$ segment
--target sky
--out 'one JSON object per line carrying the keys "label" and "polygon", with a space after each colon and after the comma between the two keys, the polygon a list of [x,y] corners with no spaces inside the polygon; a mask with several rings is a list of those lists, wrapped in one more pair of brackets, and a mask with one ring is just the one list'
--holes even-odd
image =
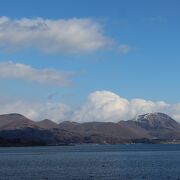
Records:
{"label": "sky", "polygon": [[34,120],[41,120],[46,117],[60,123],[62,120],[85,121],[111,121],[116,122],[123,119],[125,120],[133,118],[140,114],[159,111],[167,113],[180,122],[180,101],[179,97],[180,87],[180,73],[179,69],[180,65],[180,47],[177,42],[180,42],[180,13],[179,11],[180,1],[176,0],[153,0],[149,1],[139,0],[135,1],[129,0],[43,0],[18,0],[14,1],[8,0],[0,0],[0,86],[0,114],[16,112],[21,113]]}

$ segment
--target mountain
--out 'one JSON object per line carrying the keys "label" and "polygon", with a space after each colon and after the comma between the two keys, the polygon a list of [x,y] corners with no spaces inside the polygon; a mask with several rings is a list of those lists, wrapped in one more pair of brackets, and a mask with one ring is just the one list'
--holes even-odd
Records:
{"label": "mountain", "polygon": [[138,116],[138,118],[136,120],[141,127],[147,129],[147,130],[152,129],[175,129],[180,128],[180,124],[173,119],[169,116],[165,114],[157,112],[158,113],[149,113],[142,115]]}
{"label": "mountain", "polygon": [[[111,137],[111,141],[120,142],[128,141],[141,140],[147,140],[152,142],[156,139],[157,140],[168,141],[172,141],[176,139],[180,140],[180,124],[169,116],[165,114],[157,112],[158,113],[149,113],[142,115],[139,116],[135,119],[134,119],[127,121],[121,121],[117,123],[95,122],[84,123],[68,122],[64,122],[59,124],[60,128],[63,129],[73,132],[77,133],[77,132],[81,134],[82,135],[88,136],[90,137],[95,135],[97,136],[101,136],[101,138],[105,141],[106,137]],[[110,139],[108,142],[109,143]]]}
{"label": "mountain", "polygon": [[44,119],[44,120],[37,122],[37,125],[44,129],[48,129],[59,128],[58,124],[48,119]]}
{"label": "mountain", "polygon": [[0,115],[0,130],[8,130],[27,128],[27,127],[32,128],[37,128],[38,126],[35,122],[31,120],[20,114],[14,113],[10,114],[8,114]]}
{"label": "mountain", "polygon": [[10,146],[15,145],[53,145],[60,144],[77,143],[82,142],[82,137],[78,134],[73,133],[59,128],[57,124],[49,120],[44,120],[39,122],[35,122],[31,120],[20,114],[13,113],[11,114],[0,115],[0,145]]}
{"label": "mountain", "polygon": [[136,120],[137,121],[137,125],[146,130],[149,134],[155,138],[163,139],[167,139],[171,140],[176,139],[180,139],[180,124],[169,116],[165,114],[161,113],[157,112],[159,113],[149,113],[142,115],[138,116]]}
{"label": "mountain", "polygon": [[151,143],[172,142],[176,141],[180,142],[180,124],[169,116],[165,114],[157,112],[159,113],[149,113],[141,115],[134,119],[126,121],[121,121],[117,123],[109,122],[89,122],[81,123],[66,121],[59,124],[47,119],[37,122],[35,122],[20,114],[13,113],[11,114],[0,115],[0,146],[13,146],[52,145],[63,145],[79,143],[97,143],[101,144],[108,143],[112,144],[123,143],[135,143],[139,142],[144,143]]}
{"label": "mountain", "polygon": [[129,126],[126,126],[120,123],[104,122],[92,122],[82,123],[68,122],[64,122],[59,124],[59,127],[66,130],[77,133],[77,132],[84,136],[89,137],[89,138],[92,136],[100,136],[102,139],[102,141],[107,141],[107,136],[112,138],[110,140],[109,138],[107,143],[111,143],[108,141],[110,141],[114,142],[115,141],[122,142],[128,139],[133,139],[146,138],[150,138],[150,137],[146,131],[139,127],[133,128]]}

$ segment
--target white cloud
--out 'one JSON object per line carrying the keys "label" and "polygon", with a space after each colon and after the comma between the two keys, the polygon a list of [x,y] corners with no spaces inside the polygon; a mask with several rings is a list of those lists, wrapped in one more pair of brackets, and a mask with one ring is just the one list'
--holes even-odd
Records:
{"label": "white cloud", "polygon": [[162,112],[166,113],[170,115],[177,120],[180,121],[180,104],[175,104],[171,105],[161,101],[154,102],[152,101],[141,99],[134,99],[130,100],[123,98],[116,94],[112,92],[108,91],[96,91],[89,95],[87,102],[78,110],[74,112],[72,119],[74,121],[82,122],[95,121],[117,122],[121,120],[127,120],[135,118],[138,115],[146,113],[157,112]]}
{"label": "white cloud", "polygon": [[35,82],[43,84],[46,84],[58,86],[67,86],[71,84],[69,77],[72,73],[68,72],[59,71],[52,69],[36,69],[31,67],[31,66],[23,64],[10,62],[1,62],[0,65],[0,78],[11,79],[20,79]]}
{"label": "white cloud", "polygon": [[171,114],[172,115],[174,119],[178,120],[180,123],[180,103],[179,103],[172,105],[172,106],[169,110],[169,112],[168,110],[169,114]]}
{"label": "white cloud", "polygon": [[51,103],[47,102],[44,103],[40,102],[27,102],[23,101],[5,102],[2,99],[0,102],[0,114],[9,113],[19,113],[24,115],[33,120],[38,121],[47,118],[52,120],[56,122],[61,122],[65,120],[80,122],[88,122],[92,121],[105,122],[117,122],[121,120],[128,120],[136,118],[136,116],[147,113],[155,112],[159,112],[166,113],[172,117],[176,120],[180,122],[180,103],[174,104],[169,104],[162,101],[153,102],[148,100],[140,99],[133,99],[129,100],[109,91],[95,91],[89,95],[86,103],[82,105],[79,109],[73,109],[69,106],[65,104],[52,102]]}
{"label": "white cloud", "polygon": [[81,122],[85,121],[117,121],[117,117],[120,120],[121,117],[125,116],[128,112],[128,108],[129,104],[128,100],[124,99],[113,93],[108,91],[97,91],[89,95],[87,102],[82,106],[80,110],[75,112],[74,114],[73,121],[77,121]]}
{"label": "white cloud", "polygon": [[73,18],[68,20],[60,19],[55,20],[39,18],[32,19],[28,18],[18,19],[14,20],[7,17],[0,17],[0,45],[1,49],[10,50],[26,48],[28,47],[33,48],[37,48],[41,50],[46,52],[59,53],[63,52],[64,53],[82,53],[95,51],[105,47],[112,43],[113,40],[103,35],[102,28],[100,24],[94,20],[86,18],[82,19]]}
{"label": "white cloud", "polygon": [[54,121],[56,122],[60,122],[66,120],[67,120],[69,112],[71,111],[69,106],[66,105],[61,103],[51,103],[47,102],[45,103],[35,102],[31,103],[33,102],[16,101],[18,102],[5,103],[1,103],[0,106],[0,114],[17,113],[19,113],[33,120],[38,121],[45,119],[49,119]]}

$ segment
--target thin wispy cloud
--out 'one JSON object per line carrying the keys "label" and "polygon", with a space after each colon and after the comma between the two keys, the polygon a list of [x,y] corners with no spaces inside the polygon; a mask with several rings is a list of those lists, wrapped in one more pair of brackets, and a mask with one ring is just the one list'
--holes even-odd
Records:
{"label": "thin wispy cloud", "polygon": [[38,18],[32,19],[28,18],[16,19],[11,19],[7,17],[0,17],[0,48],[6,50],[17,50],[25,48],[36,48],[48,53],[83,53],[92,52],[106,47],[112,44],[113,40],[111,38],[104,36],[101,24],[96,21],[92,19],[86,18],[79,19],[75,18],[66,20],[64,19],[56,19],[58,20]]}
{"label": "thin wispy cloud", "polygon": [[59,94],[57,92],[53,92],[53,93],[48,94],[47,99],[50,100],[51,100]]}
{"label": "thin wispy cloud", "polygon": [[123,54],[127,54],[133,50],[133,48],[127,44],[120,44],[118,48],[118,52],[119,52]]}
{"label": "thin wispy cloud", "polygon": [[54,69],[37,69],[25,64],[9,62],[1,62],[0,65],[0,79],[16,79],[34,82],[41,84],[43,84],[55,86],[60,86],[65,87],[71,85],[72,83],[70,79],[71,75],[72,77],[72,72],[58,71]]}
{"label": "thin wispy cloud", "polygon": [[152,22],[159,23],[163,23],[167,22],[167,19],[165,17],[161,16],[155,16],[148,19]]}

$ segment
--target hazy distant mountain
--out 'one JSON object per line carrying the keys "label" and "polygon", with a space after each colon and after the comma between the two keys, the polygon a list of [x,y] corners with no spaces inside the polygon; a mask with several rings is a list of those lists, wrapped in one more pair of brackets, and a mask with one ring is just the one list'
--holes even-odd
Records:
{"label": "hazy distant mountain", "polygon": [[141,115],[135,119],[127,121],[121,121],[117,123],[107,122],[93,122],[79,123],[66,121],[59,124],[47,119],[37,122],[31,120],[22,115],[13,113],[14,114],[10,114],[0,115],[0,145],[10,145],[8,146],[17,145],[54,145],[76,143],[119,143],[142,142],[148,142],[152,143],[157,142],[173,141],[175,140],[180,141],[180,124],[173,119],[169,116],[165,114],[161,113],[152,113]]}

